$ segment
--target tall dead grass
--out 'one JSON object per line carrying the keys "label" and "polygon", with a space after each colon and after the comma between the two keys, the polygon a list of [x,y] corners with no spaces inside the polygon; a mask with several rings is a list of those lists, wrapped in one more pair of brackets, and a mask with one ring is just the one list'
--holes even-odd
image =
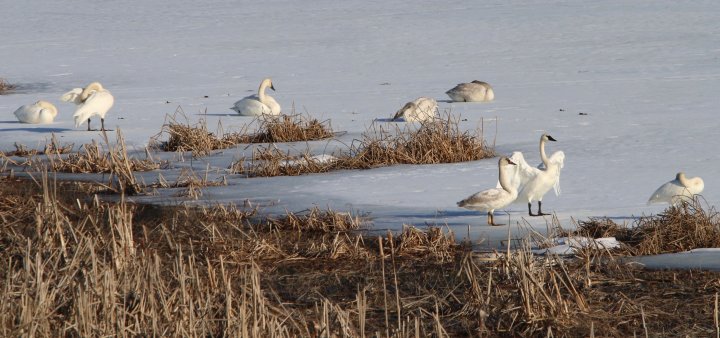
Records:
{"label": "tall dead grass", "polygon": [[[308,116],[298,115],[265,116],[259,117],[248,125],[242,126],[240,132],[224,132],[222,126],[218,124],[217,133],[209,132],[206,119],[200,119],[196,124],[192,124],[179,106],[173,115],[168,115],[161,131],[153,139],[153,144],[165,151],[192,152],[193,156],[205,156],[214,150],[229,148],[242,143],[268,143],[306,141],[318,140],[332,137],[334,135],[329,120],[321,122]],[[258,123],[257,132],[248,132],[252,123]],[[167,134],[168,141],[159,140]]]}
{"label": "tall dead grass", "polygon": [[0,95],[5,95],[11,93],[15,88],[16,90],[17,86],[8,82],[4,79],[0,77]]}
{"label": "tall dead grass", "polygon": [[57,152],[45,152],[50,167],[53,171],[75,173],[110,173],[109,187],[120,193],[137,194],[143,192],[143,186],[135,177],[134,172],[155,170],[160,168],[160,163],[153,160],[147,152],[145,159],[137,159],[129,156],[122,132],[118,130],[116,136],[116,142],[113,146],[104,134],[105,142],[104,147],[94,140],[89,144],[81,145],[81,151],[64,156]]}
{"label": "tall dead grass", "polygon": [[242,174],[252,177],[292,176],[313,173],[321,173],[335,170],[354,169],[366,169],[399,164],[435,164],[477,160],[495,156],[494,150],[484,141],[482,128],[473,133],[460,131],[458,119],[448,114],[444,119],[436,119],[422,123],[418,129],[413,126],[397,127],[388,130],[379,125],[374,125],[364,133],[362,139],[354,141],[347,151],[321,157],[312,156],[308,150],[299,155],[286,151],[282,151],[273,146],[254,148],[251,158],[241,158],[232,164],[231,168],[234,173]]}
{"label": "tall dead grass", "polygon": [[720,247],[720,216],[714,207],[704,206],[701,198],[697,196],[695,198],[683,200],[680,204],[674,205],[669,207],[659,214],[641,217],[630,227],[621,226],[608,219],[595,219],[579,223],[577,234],[594,237],[606,237],[613,236],[625,244],[624,248],[621,252],[627,255],[647,255],[682,252],[698,248],[715,248]]}
{"label": "tall dead grass", "polygon": [[[289,215],[287,225],[264,226],[266,221],[254,209],[225,206],[159,208],[132,204],[122,198],[116,203],[106,203],[44,175],[37,184],[8,179],[0,187],[0,306],[0,336],[252,336],[275,337],[318,336],[389,336],[398,337],[483,336],[564,337],[587,336],[707,336],[716,334],[718,272],[650,272],[618,264],[587,269],[584,262],[552,257],[534,257],[526,248],[499,255],[492,261],[482,260],[453,241],[454,236],[434,228],[424,231],[407,227],[401,234],[376,238],[329,225],[300,225],[304,214]],[[347,220],[341,212],[329,218],[317,209],[315,219],[326,224]]]}

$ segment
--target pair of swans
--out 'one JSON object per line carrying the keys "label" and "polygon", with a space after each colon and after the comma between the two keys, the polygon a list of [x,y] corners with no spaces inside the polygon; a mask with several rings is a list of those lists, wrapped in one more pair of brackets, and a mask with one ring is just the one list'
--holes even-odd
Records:
{"label": "pair of swans", "polygon": [[684,172],[678,172],[675,179],[668,182],[662,185],[652,194],[647,203],[647,204],[662,203],[668,203],[674,205],[687,198],[692,198],[694,195],[699,194],[704,190],[704,181],[699,177],[687,178]]}
{"label": "pair of swans", "polygon": [[[549,215],[542,212],[542,200],[544,195],[552,188],[557,196],[561,194],[560,183],[560,173],[564,165],[565,156],[563,151],[557,151],[548,157],[545,151],[545,144],[549,141],[557,141],[553,137],[543,132],[540,138],[539,146],[540,152],[541,164],[536,167],[529,165],[525,160],[522,152],[514,152],[510,158],[514,162],[518,164],[515,169],[510,175],[510,183],[514,188],[518,189],[518,196],[515,202],[520,203],[528,203],[528,216],[538,216]],[[532,201],[538,201],[538,213],[533,215],[532,208]]]}
{"label": "pair of swans", "polygon": [[438,109],[437,101],[431,98],[425,97],[420,97],[417,99],[407,103],[399,110],[396,113],[392,119],[394,121],[417,122],[421,122],[434,119],[437,115]]}
{"label": "pair of swans", "polygon": [[57,108],[52,103],[41,100],[33,104],[20,106],[14,113],[14,114],[19,121],[23,123],[36,124],[49,124],[53,122],[58,113]]}
{"label": "pair of swans", "polygon": [[267,87],[275,91],[271,78],[266,78],[261,83],[258,89],[258,93],[255,95],[248,96],[236,102],[233,107],[229,108],[244,116],[278,115],[281,113],[281,107],[272,96],[265,94]]}
{"label": "pair of swans", "polygon": [[61,98],[62,101],[75,103],[77,108],[73,116],[75,122],[75,126],[79,127],[83,122],[87,121],[88,127],[87,131],[91,131],[90,124],[90,118],[94,116],[99,116],[101,120],[101,131],[105,131],[104,120],[107,113],[114,104],[114,96],[98,82],[93,82],[84,88],[76,88],[64,94]]}
{"label": "pair of swans", "polygon": [[[499,181],[497,187],[479,192],[457,203],[457,205],[468,209],[488,212],[488,224],[494,225],[493,213],[495,209],[506,207],[514,202],[526,202],[528,206],[528,212],[530,216],[548,215],[542,212],[542,198],[551,188],[555,189],[556,194],[560,195],[560,187],[559,183],[560,171],[564,165],[564,153],[560,151],[555,152],[552,156],[548,157],[545,152],[545,142],[550,141],[556,141],[551,135],[543,134],[540,139],[540,153],[542,164],[538,167],[529,166],[521,152],[514,152],[510,158],[502,157],[498,163],[499,171]],[[534,200],[538,200],[538,214],[532,214],[532,204]]]}
{"label": "pair of swans", "polygon": [[475,80],[469,83],[461,83],[446,92],[447,95],[455,102],[488,102],[494,100],[494,92],[490,84],[482,81]]}

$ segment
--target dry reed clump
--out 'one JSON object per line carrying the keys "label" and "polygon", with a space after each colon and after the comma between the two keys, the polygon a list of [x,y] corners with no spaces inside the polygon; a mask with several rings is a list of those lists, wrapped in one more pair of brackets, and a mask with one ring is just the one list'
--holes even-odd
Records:
{"label": "dry reed clump", "polygon": [[106,150],[93,139],[92,143],[83,145],[78,153],[72,153],[65,157],[56,152],[46,153],[52,170],[58,172],[81,173],[111,173],[110,186],[118,192],[125,192],[129,194],[137,194],[143,192],[143,186],[135,179],[134,172],[155,170],[160,168],[160,164],[152,159],[147,152],[147,158],[141,160],[129,156],[122,133],[118,130],[116,145],[112,146],[105,135]]}
{"label": "dry reed clump", "polygon": [[605,237],[615,237],[625,245],[619,252],[624,255],[648,255],[681,252],[699,248],[713,248],[720,247],[720,216],[712,206],[707,211],[703,207],[700,198],[696,198],[684,200],[680,204],[671,206],[659,214],[641,217],[630,227],[620,225],[609,219],[591,219],[587,221],[580,222],[575,234],[594,238]]}
{"label": "dry reed clump", "polygon": [[449,114],[443,118],[424,122],[415,130],[409,128],[403,129],[397,128],[393,131],[386,130],[381,127],[375,127],[367,131],[357,146],[352,149],[355,165],[367,168],[397,164],[428,164],[451,163],[477,160],[496,156],[494,152],[485,142],[482,129],[474,133],[460,131],[458,118]]}
{"label": "dry reed clump", "polygon": [[318,158],[313,156],[308,152],[298,155],[292,155],[288,152],[283,151],[272,145],[255,147],[250,160],[242,158],[230,165],[233,173],[245,175],[249,177],[265,177],[288,176],[296,176],[311,173],[322,173],[334,170],[338,166],[340,159],[333,157]]}
{"label": "dry reed clump", "polygon": [[287,211],[285,216],[277,218],[268,218],[267,222],[265,226],[270,229],[300,231],[307,231],[330,232],[355,230],[359,228],[361,223],[359,217],[351,215],[350,213],[334,211],[330,209],[324,210],[314,207],[314,208],[298,213]]}
{"label": "dry reed clump", "polygon": [[227,181],[225,176],[215,180],[211,180],[208,176],[208,170],[205,171],[205,175],[202,177],[192,170],[187,170],[183,169],[175,182],[168,182],[161,173],[159,175],[157,181],[146,186],[146,188],[186,188],[178,192],[177,196],[197,199],[203,195],[202,188],[217,186],[227,186]]}
{"label": "dry reed clump", "polygon": [[[249,210],[228,206],[162,208],[130,204],[123,197],[116,203],[103,202],[42,176],[39,185],[10,179],[0,186],[0,305],[0,336],[109,336],[129,334],[141,336],[261,336],[265,337],[336,336],[442,337],[446,336],[563,337],[590,336],[712,336],[717,334],[719,272],[636,270],[626,265],[603,265],[603,269],[587,269],[584,263],[553,257],[534,257],[525,247],[490,262],[479,263],[472,253],[464,252],[439,230],[407,230],[407,234],[375,239],[362,234],[344,231],[307,232],[257,226],[263,220]],[[413,249],[425,246],[450,253],[441,256]]]}
{"label": "dry reed clump", "polygon": [[689,251],[698,248],[720,248],[720,216],[713,206],[706,210],[703,207],[699,198],[695,197],[694,199],[683,200],[680,204],[671,206],[658,215],[642,217],[637,221],[637,225],[630,230],[630,234],[624,241],[632,247],[631,253],[637,255],[645,255]]}
{"label": "dry reed clump", "polygon": [[4,79],[0,77],[0,95],[10,94],[13,90],[17,88],[17,86],[8,82]]}
{"label": "dry reed clump", "polygon": [[54,154],[59,155],[69,153],[73,150],[75,144],[68,143],[60,145],[54,133],[53,132],[50,142],[46,144],[42,151],[36,149],[32,149],[22,144],[15,142],[14,144],[15,150],[11,151],[5,152],[5,156],[30,157],[37,156],[35,155]]}
{"label": "dry reed clump", "polygon": [[389,232],[386,241],[393,242],[392,246],[395,250],[395,254],[399,256],[415,256],[420,257],[429,256],[432,258],[443,262],[451,260],[459,250],[459,248],[455,241],[455,235],[451,230],[444,234],[441,228],[433,226],[429,227],[425,232],[413,226],[403,225],[403,229],[400,235],[395,237]]}
{"label": "dry reed clump", "polygon": [[491,147],[487,145],[482,137],[482,130],[475,134],[460,131],[458,120],[450,115],[443,119],[437,119],[423,123],[419,128],[407,127],[403,129],[388,130],[375,126],[364,133],[362,139],[353,143],[346,153],[327,155],[323,157],[311,156],[309,150],[299,156],[282,151],[272,146],[255,148],[251,159],[242,158],[232,164],[231,169],[234,173],[243,174],[252,177],[292,176],[313,173],[322,173],[336,170],[353,169],[366,169],[397,164],[429,164],[450,163],[476,160],[496,156]]}
{"label": "dry reed clump", "polygon": [[333,137],[334,135],[329,120],[322,121],[306,116],[297,114],[295,115],[263,116],[259,119],[260,123],[257,133],[245,135],[241,137],[237,136],[238,143],[267,143],[290,142],[320,140]]}
{"label": "dry reed clump", "polygon": [[[241,132],[224,133],[219,125],[217,134],[208,131],[207,122],[203,119],[192,125],[179,107],[173,116],[168,116],[159,134],[153,137],[153,141],[160,149],[167,151],[192,152],[193,156],[207,156],[212,150],[225,149],[241,143],[266,143],[308,141],[328,138],[334,136],[329,121],[321,122],[315,119],[298,115],[263,116],[252,122],[259,123],[258,131],[254,133],[247,133],[248,125],[244,126]],[[164,142],[158,141],[163,134],[168,134],[168,140]],[[181,116],[185,119],[185,124],[178,121]]]}

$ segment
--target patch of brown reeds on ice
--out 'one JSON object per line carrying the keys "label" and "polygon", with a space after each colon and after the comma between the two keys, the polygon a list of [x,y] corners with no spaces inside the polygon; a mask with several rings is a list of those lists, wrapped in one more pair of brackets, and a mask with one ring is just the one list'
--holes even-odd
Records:
{"label": "patch of brown reeds on ice", "polygon": [[459,130],[459,119],[449,114],[444,118],[427,121],[417,126],[393,127],[389,129],[375,124],[366,131],[361,139],[353,142],[347,151],[330,155],[312,156],[308,150],[299,154],[281,150],[272,145],[253,149],[253,154],[248,158],[241,158],[231,165],[232,172],[254,177],[290,176],[348,169],[366,169],[399,164],[428,164],[451,163],[477,160],[495,156],[494,150],[487,144],[482,136],[482,130],[472,132]]}
{"label": "patch of brown reeds on ice", "polygon": [[5,95],[10,93],[17,88],[17,86],[9,82],[3,78],[0,78],[0,95]]}
{"label": "patch of brown reeds on ice", "polygon": [[[173,115],[168,115],[161,131],[153,139],[153,144],[165,151],[192,152],[193,156],[205,156],[214,150],[230,148],[238,144],[253,143],[270,143],[308,141],[330,138],[334,135],[329,120],[321,121],[309,116],[295,115],[262,116],[257,118],[248,124],[241,127],[239,132],[225,132],[220,124],[215,132],[209,132],[206,119],[201,119],[195,124],[190,123],[183,110],[179,107]],[[257,131],[253,132],[249,131],[251,124],[258,124]],[[167,134],[167,141],[159,140]]]}

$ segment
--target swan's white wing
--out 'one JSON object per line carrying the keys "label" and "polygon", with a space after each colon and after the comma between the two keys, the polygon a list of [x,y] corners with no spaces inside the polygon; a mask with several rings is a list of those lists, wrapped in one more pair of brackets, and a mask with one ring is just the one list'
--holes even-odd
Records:
{"label": "swan's white wing", "polygon": [[231,109],[235,110],[238,114],[246,116],[259,116],[265,114],[272,114],[271,108],[259,101],[257,95],[251,95],[240,100],[235,103]]}
{"label": "swan's white wing", "polygon": [[[529,165],[524,158],[523,153],[514,151],[510,159],[515,165],[506,166],[504,170],[509,170],[505,173],[509,178],[510,184],[519,191],[538,174],[540,170]],[[497,188],[501,188],[499,181],[496,186]]]}
{"label": "swan's white wing", "polygon": [[104,118],[106,113],[112,106],[114,102],[114,99],[110,92],[105,90],[101,90],[92,93],[77,109],[73,116],[75,120],[76,127],[78,127],[93,115],[98,115],[102,118]]}
{"label": "swan's white wing", "polygon": [[71,102],[79,105],[80,104],[82,103],[80,96],[83,90],[83,88],[75,88],[62,95],[61,100],[65,102]]}
{"label": "swan's white wing", "polygon": [[557,176],[554,178],[555,182],[553,186],[556,196],[559,196],[561,192],[560,183],[560,176],[561,170],[564,166],[564,161],[565,157],[564,152],[560,151],[556,151],[553,155],[549,157],[549,163],[558,165]]}

